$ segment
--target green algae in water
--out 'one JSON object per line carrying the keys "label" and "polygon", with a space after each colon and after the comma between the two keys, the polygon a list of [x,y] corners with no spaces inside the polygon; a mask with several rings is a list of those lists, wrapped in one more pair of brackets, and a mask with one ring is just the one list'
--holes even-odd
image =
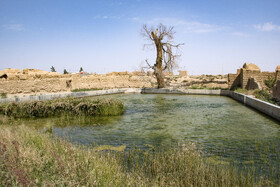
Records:
{"label": "green algae in water", "polygon": [[97,98],[117,98],[125,103],[126,110],[123,116],[110,117],[82,118],[69,117],[69,120],[60,120],[61,123],[57,122],[61,118],[49,118],[39,121],[43,119],[25,121],[26,124],[35,124],[38,126],[51,123],[52,127],[52,133],[60,137],[65,138],[74,143],[91,146],[91,144],[117,146],[126,145],[126,149],[130,149],[135,146],[140,148],[147,149],[145,145],[149,145],[160,148],[173,146],[183,142],[192,142],[196,143],[206,156],[212,158],[213,163],[230,163],[242,167],[249,167],[254,166],[260,174],[275,178],[280,178],[280,134],[280,127],[279,123],[227,97],[215,96],[183,95],[146,95],[135,94],[131,95],[124,95],[102,96]]}

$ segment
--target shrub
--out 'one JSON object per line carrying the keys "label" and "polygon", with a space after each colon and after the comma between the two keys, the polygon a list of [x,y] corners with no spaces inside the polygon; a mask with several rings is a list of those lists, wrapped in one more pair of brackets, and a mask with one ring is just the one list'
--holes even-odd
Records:
{"label": "shrub", "polygon": [[198,86],[197,85],[193,85],[189,88],[192,89],[198,89]]}
{"label": "shrub", "polygon": [[269,92],[271,91],[267,89],[262,89],[264,90],[255,90],[253,94],[256,98],[269,102],[273,104],[277,103],[276,102],[272,95],[273,94]]}
{"label": "shrub", "polygon": [[7,94],[5,93],[1,93],[1,98],[7,98]]}
{"label": "shrub", "polygon": [[270,75],[267,80],[264,80],[265,85],[269,88],[273,88],[275,86],[276,82],[276,78],[272,78]]}
{"label": "shrub", "polygon": [[206,86],[204,85],[202,85],[198,88],[201,89],[206,89]]}

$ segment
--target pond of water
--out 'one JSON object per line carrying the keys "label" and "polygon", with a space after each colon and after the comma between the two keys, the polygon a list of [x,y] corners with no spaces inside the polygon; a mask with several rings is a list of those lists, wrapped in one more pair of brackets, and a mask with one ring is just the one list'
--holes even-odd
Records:
{"label": "pond of water", "polygon": [[230,162],[237,165],[248,166],[253,165],[264,174],[269,173],[272,167],[274,168],[273,175],[280,176],[280,156],[280,126],[278,122],[227,97],[217,96],[181,95],[131,94],[127,95],[122,95],[100,96],[120,99],[125,103],[126,111],[123,116],[90,118],[86,117],[74,118],[70,116],[65,119],[61,118],[51,118],[34,120],[28,121],[28,123],[39,124],[47,124],[53,126],[53,133],[57,136],[65,138],[74,143],[86,145],[111,145],[113,146],[126,145],[128,149],[135,146],[141,148],[145,148],[147,144],[160,147],[175,146],[179,143],[191,142],[195,142],[198,146],[208,156],[214,156],[226,162]]}

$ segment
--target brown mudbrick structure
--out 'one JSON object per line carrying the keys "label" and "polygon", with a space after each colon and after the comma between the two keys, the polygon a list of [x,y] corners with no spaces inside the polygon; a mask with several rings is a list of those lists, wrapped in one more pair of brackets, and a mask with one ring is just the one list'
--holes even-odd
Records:
{"label": "brown mudbrick structure", "polygon": [[279,80],[280,78],[280,66],[277,66],[276,71],[274,72],[261,72],[260,68],[257,66],[258,65],[245,63],[242,68],[238,69],[236,74],[228,74],[228,83],[229,89],[233,89],[236,87],[241,87],[241,88],[250,90],[251,89],[260,89],[266,87],[264,81],[270,79],[274,79]]}

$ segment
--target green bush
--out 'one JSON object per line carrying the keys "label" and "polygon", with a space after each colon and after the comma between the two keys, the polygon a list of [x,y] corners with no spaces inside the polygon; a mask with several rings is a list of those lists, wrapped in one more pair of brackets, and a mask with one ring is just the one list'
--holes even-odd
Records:
{"label": "green bush", "polygon": [[198,89],[198,86],[197,85],[193,85],[189,88],[192,89]]}
{"label": "green bush", "polygon": [[272,95],[271,91],[267,89],[262,89],[264,90],[255,90],[253,94],[255,97],[264,101],[271,102],[269,103],[275,104],[276,102]]}
{"label": "green bush", "polygon": [[272,78],[270,75],[267,80],[264,80],[265,85],[269,88],[273,88],[275,86],[276,82],[276,78]]}
{"label": "green bush", "polygon": [[1,98],[7,98],[7,94],[5,93],[1,93]]}

